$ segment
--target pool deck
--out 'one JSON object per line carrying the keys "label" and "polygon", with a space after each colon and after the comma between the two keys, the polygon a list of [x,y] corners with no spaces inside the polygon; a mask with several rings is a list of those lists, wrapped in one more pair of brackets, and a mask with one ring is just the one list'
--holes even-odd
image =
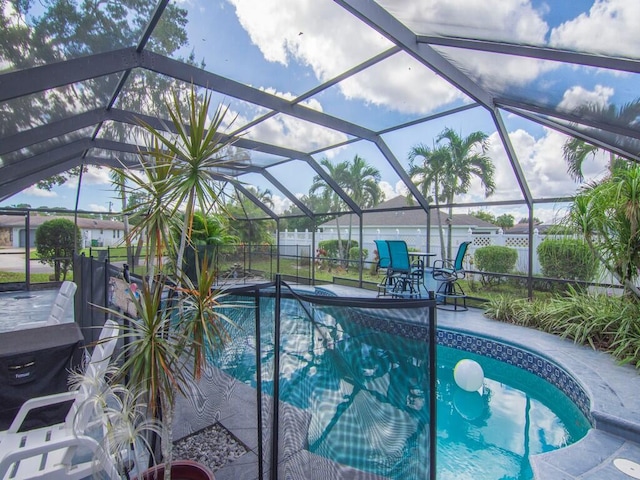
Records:
{"label": "pool deck", "polygon": [[[595,425],[583,439],[568,447],[551,452],[533,456],[531,461],[536,480],[627,480],[640,477],[640,469],[631,477],[616,468],[613,461],[624,459],[640,464],[640,376],[633,367],[618,365],[611,356],[537,330],[502,323],[485,318],[481,311],[473,309],[463,312],[454,312],[437,309],[437,319],[439,326],[495,339],[536,352],[557,364],[578,381],[591,399],[591,411]],[[177,403],[175,439],[202,429],[216,419],[248,448],[249,452],[229,463],[215,473],[217,480],[258,480],[257,421],[255,410],[255,390],[212,370],[193,389],[188,396]],[[289,445],[283,445],[290,468],[305,468],[284,474],[286,478],[314,478],[312,472],[322,472],[322,478],[374,479],[372,475],[345,468],[309,453],[304,447],[304,438]],[[3,312],[3,320],[37,321],[45,318],[57,291],[35,291],[31,292],[8,292],[0,294],[0,306]],[[281,422],[294,422],[297,426],[307,421],[302,412],[282,404]],[[374,292],[333,285],[323,286],[341,296],[376,296]],[[225,410],[208,408],[221,396],[227,398]]]}

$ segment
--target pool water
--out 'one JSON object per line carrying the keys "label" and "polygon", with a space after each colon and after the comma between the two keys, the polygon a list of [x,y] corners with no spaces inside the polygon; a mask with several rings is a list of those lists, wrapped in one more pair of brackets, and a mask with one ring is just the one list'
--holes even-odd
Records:
{"label": "pool water", "polygon": [[[425,342],[380,332],[341,320],[338,312],[326,308],[313,310],[316,322],[313,326],[294,306],[283,309],[279,399],[305,413],[309,419],[306,442],[308,451],[339,463],[391,479],[408,480],[428,478],[429,408],[428,350]],[[575,405],[558,389],[535,375],[498,361],[452,348],[439,346],[437,352],[437,463],[438,479],[447,480],[531,480],[533,476],[529,461],[529,456],[567,446],[583,437],[591,426]],[[216,362],[220,368],[244,382],[255,386],[255,340],[246,334],[255,330],[241,318],[236,318],[237,334]],[[453,380],[453,367],[464,357],[480,362],[485,374],[483,388],[478,392],[465,392]],[[273,330],[265,328],[261,338],[263,390],[272,393]]]}

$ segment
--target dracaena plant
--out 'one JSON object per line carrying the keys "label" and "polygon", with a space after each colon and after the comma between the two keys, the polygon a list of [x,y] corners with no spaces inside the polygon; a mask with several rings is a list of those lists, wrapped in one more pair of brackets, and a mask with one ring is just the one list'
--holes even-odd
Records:
{"label": "dracaena plant", "polygon": [[[136,315],[110,310],[111,314],[122,318],[121,336],[127,339],[120,358],[120,374],[146,393],[152,415],[162,418],[162,450],[166,480],[171,476],[171,441],[176,395],[184,393],[189,383],[199,378],[206,365],[207,353],[220,347],[226,339],[225,323],[229,320],[223,313],[220,300],[224,294],[213,288],[216,280],[215,270],[206,255],[200,262],[196,251],[197,276],[194,281],[183,273],[183,257],[186,248],[195,248],[192,239],[194,217],[197,209],[205,215],[214,211],[224,211],[220,201],[221,180],[229,180],[218,170],[227,163],[223,153],[232,140],[220,130],[224,127],[228,108],[219,106],[209,118],[211,95],[207,92],[200,98],[193,87],[185,102],[174,92],[165,104],[172,122],[161,131],[144,122],[140,122],[147,135],[147,147],[139,152],[139,167],[135,170],[122,169],[123,179],[138,193],[143,192],[146,204],[137,207],[139,221],[130,233],[134,236],[146,236],[149,246],[147,253],[148,271],[136,295],[130,294]],[[169,281],[164,275],[168,273],[162,259],[169,259],[174,266],[174,277]],[[180,232],[179,242],[172,240],[174,231]]]}

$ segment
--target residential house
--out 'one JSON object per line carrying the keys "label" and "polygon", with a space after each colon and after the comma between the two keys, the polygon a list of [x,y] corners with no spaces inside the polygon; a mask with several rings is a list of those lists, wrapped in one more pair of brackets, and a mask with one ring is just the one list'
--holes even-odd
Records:
{"label": "residential house", "polygon": [[[121,245],[124,241],[124,224],[120,221],[78,217],[77,224],[81,232],[81,248],[93,246],[114,246]],[[25,213],[20,214],[0,215],[0,247],[24,248],[26,244],[26,230],[27,218]],[[40,215],[32,213],[29,216],[29,243],[32,248],[35,244],[35,233],[38,227],[47,221],[57,218],[66,218],[74,222],[76,218],[72,216],[50,215]]]}

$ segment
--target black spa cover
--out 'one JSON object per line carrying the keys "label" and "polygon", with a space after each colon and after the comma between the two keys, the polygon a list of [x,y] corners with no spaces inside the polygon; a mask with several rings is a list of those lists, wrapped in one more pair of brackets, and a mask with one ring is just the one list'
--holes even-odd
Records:
{"label": "black spa cover", "polygon": [[[68,391],[68,377],[70,369],[77,369],[81,363],[83,338],[80,328],[76,323],[64,323],[57,325],[0,333],[0,430],[7,430],[21,405],[30,398]],[[43,409],[27,419],[22,430],[39,427],[63,421],[70,405],[66,404],[54,409],[48,408]]]}

